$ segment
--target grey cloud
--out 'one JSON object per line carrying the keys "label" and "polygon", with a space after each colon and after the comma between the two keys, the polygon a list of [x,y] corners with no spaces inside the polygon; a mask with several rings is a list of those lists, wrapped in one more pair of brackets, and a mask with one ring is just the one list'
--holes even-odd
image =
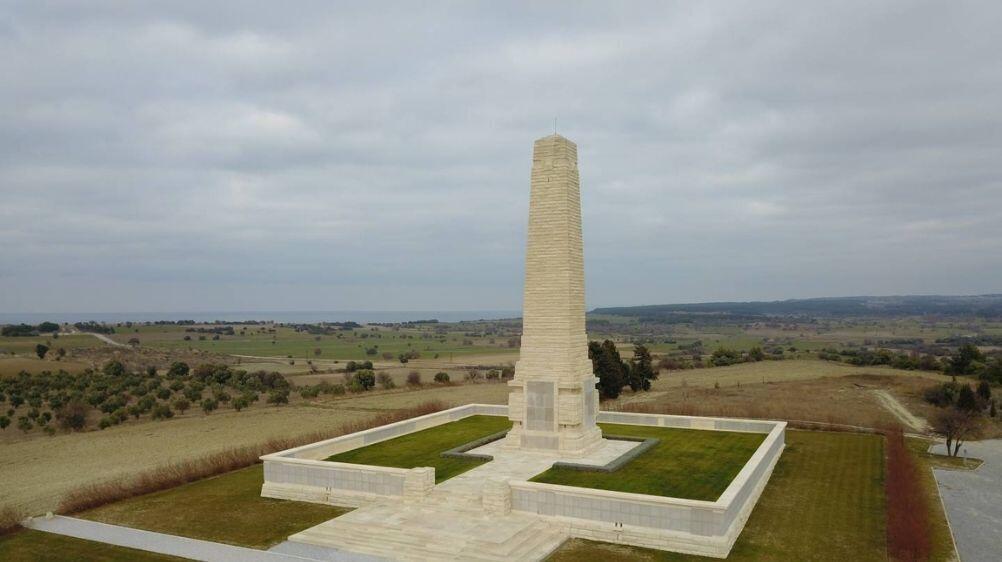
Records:
{"label": "grey cloud", "polygon": [[0,121],[0,234],[5,242],[0,270],[0,311],[295,309],[518,309],[531,143],[553,125],[580,145],[589,306],[726,299],[759,299],[851,294],[997,292],[1002,274],[1002,132],[1000,44],[996,31],[1002,10],[989,3],[662,3],[440,3],[417,12],[410,3],[342,7],[325,3],[86,3],[10,2],[0,13]]}

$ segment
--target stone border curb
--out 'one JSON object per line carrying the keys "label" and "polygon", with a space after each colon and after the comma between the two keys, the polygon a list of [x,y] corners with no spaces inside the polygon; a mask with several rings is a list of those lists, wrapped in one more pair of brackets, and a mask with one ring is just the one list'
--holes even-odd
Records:
{"label": "stone border curb", "polygon": [[488,461],[493,461],[493,455],[468,453],[466,452],[471,450],[503,438],[508,434],[509,430],[504,430],[458,446],[441,453],[440,457],[466,459],[472,459]]}
{"label": "stone border curb", "polygon": [[660,439],[654,438],[645,439],[636,437],[611,435],[605,435],[604,439],[640,442],[640,445],[632,448],[603,466],[560,461],[554,463],[551,468],[564,468],[573,470],[593,472],[605,472],[610,473],[615,471],[660,443]]}

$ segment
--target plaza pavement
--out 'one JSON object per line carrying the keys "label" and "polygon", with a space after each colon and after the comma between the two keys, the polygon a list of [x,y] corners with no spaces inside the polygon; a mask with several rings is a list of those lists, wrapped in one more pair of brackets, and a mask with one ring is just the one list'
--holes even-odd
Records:
{"label": "plaza pavement", "polygon": [[[934,473],[959,553],[962,562],[996,562],[1002,558],[1002,440],[985,440],[987,441],[965,443],[961,448],[969,457],[982,459],[985,463],[975,471],[934,469]],[[931,446],[930,451],[937,454],[946,454],[944,443]]]}

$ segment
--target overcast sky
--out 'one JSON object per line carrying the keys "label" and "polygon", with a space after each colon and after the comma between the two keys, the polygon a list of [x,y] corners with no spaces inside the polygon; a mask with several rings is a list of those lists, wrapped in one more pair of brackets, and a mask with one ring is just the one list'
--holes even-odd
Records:
{"label": "overcast sky", "polygon": [[532,141],[557,129],[579,145],[588,306],[877,294],[1002,292],[1002,4],[996,2],[749,2],[443,3],[412,11],[413,4],[308,2],[0,2],[0,312],[292,310],[425,310],[520,309]]}

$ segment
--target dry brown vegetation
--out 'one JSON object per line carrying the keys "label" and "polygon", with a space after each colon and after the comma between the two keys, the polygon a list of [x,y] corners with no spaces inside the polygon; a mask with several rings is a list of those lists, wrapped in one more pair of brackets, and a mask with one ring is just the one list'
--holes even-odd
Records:
{"label": "dry brown vegetation", "polygon": [[0,536],[4,536],[17,530],[20,526],[20,522],[24,520],[26,516],[24,512],[9,506],[0,508]]}
{"label": "dry brown vegetation", "polygon": [[624,401],[619,404],[609,404],[612,408],[626,411],[683,415],[739,417],[788,420],[799,426],[809,427],[813,424],[841,425],[880,429],[895,426],[899,423],[877,400],[872,390],[911,384],[924,385],[928,382],[908,383],[895,376],[879,375],[851,375],[810,380],[796,380],[784,383],[746,384],[718,388],[694,387],[677,388],[646,401]]}
{"label": "dry brown vegetation", "polygon": [[269,440],[258,445],[237,448],[186,461],[168,464],[140,473],[132,478],[106,482],[82,487],[69,493],[59,504],[59,513],[75,513],[116,501],[165,489],[255,464],[261,455],[418,416],[446,409],[446,405],[439,401],[429,401],[407,409],[387,412],[366,419],[346,423],[331,431],[321,431],[308,433],[289,438]]}
{"label": "dry brown vegetation", "polygon": [[932,547],[930,539],[931,525],[929,505],[914,458],[907,448],[903,434],[899,429],[885,432],[885,449],[887,462],[885,480],[885,489],[887,505],[887,534],[888,554],[892,559],[900,561],[921,561],[929,559]]}

